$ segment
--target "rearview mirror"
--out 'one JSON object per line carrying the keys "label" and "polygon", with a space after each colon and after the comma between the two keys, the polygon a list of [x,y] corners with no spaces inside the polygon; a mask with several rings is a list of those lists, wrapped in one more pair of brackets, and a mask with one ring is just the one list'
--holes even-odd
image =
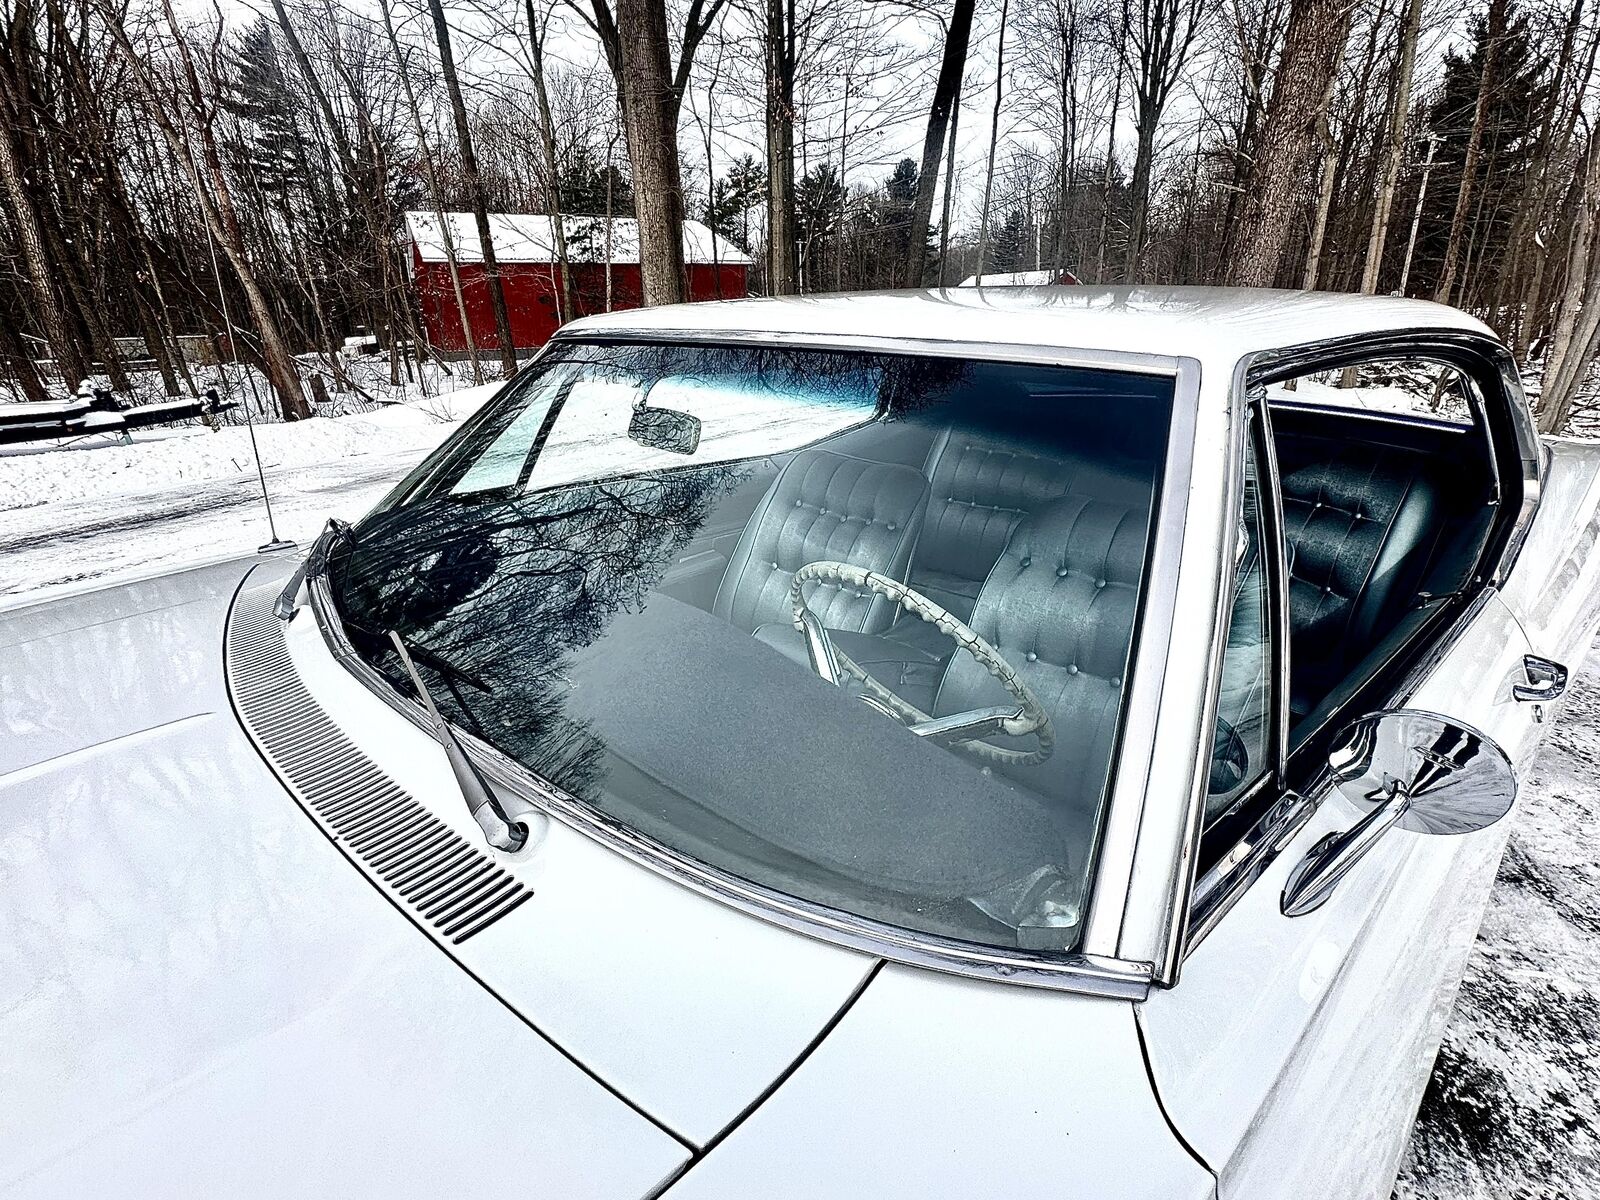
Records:
{"label": "rearview mirror", "polygon": [[1492,739],[1469,726],[1427,711],[1399,709],[1364,716],[1351,725],[1341,746],[1330,755],[1329,768],[1336,787],[1349,801],[1372,810],[1350,829],[1321,838],[1289,875],[1282,898],[1282,912],[1297,917],[1322,906],[1338,883],[1389,829],[1397,826],[1412,832],[1449,835],[1474,832],[1494,824],[1508,813],[1516,796],[1516,779],[1508,757]]}
{"label": "rearview mirror", "polygon": [[700,419],[691,414],[678,410],[641,404],[635,407],[630,418],[627,432],[630,439],[646,447],[687,456],[695,453],[699,444],[702,426]]}

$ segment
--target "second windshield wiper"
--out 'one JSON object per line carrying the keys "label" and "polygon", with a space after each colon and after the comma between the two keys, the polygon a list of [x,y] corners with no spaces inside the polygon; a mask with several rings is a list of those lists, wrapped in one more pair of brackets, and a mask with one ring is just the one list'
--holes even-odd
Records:
{"label": "second windshield wiper", "polygon": [[439,711],[430,692],[423,682],[401,637],[391,629],[389,636],[407,672],[435,727],[435,734],[444,750],[462,797],[489,844],[508,853],[518,850],[527,842],[528,833],[525,826],[509,820],[466,754],[448,723]]}

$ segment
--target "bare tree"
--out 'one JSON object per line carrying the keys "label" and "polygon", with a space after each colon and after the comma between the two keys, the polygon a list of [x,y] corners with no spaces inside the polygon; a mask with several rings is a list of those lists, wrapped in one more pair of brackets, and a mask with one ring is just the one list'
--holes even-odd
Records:
{"label": "bare tree", "polygon": [[918,187],[907,242],[906,281],[911,286],[920,286],[927,269],[927,241],[939,171],[939,161],[960,93],[975,9],[975,0],[954,0],[951,17],[945,35],[942,59],[926,129],[918,179]]}
{"label": "bare tree", "polygon": [[1262,137],[1262,154],[1228,258],[1226,280],[1240,286],[1271,286],[1275,281],[1294,214],[1295,196],[1315,138],[1319,115],[1327,103],[1348,34],[1353,7],[1350,0],[1294,0]]}
{"label": "bare tree", "polygon": [[1462,245],[1473,203],[1479,160],[1482,153],[1488,108],[1495,85],[1495,63],[1499,41],[1505,34],[1509,0],[1490,0],[1487,19],[1487,43],[1472,128],[1469,136],[1460,184],[1445,248],[1444,261],[1433,299],[1448,304],[1454,291],[1462,254]]}
{"label": "bare tree", "polygon": [[487,199],[479,172],[470,125],[454,59],[450,30],[440,0],[428,0],[443,76],[454,120],[462,171],[471,203],[479,239],[483,269],[495,321],[503,375],[508,378],[516,371],[516,353],[502,281],[500,277],[487,209]]}
{"label": "bare tree", "polygon": [[795,0],[766,0],[764,40],[766,69],[767,219],[767,285],[770,295],[791,295],[798,290],[796,247],[796,206],[794,166],[796,43]]}
{"label": "bare tree", "polygon": [[1122,52],[1127,62],[1131,80],[1136,146],[1131,188],[1131,212],[1125,270],[1130,279],[1138,275],[1148,231],[1156,140],[1171,95],[1186,69],[1209,8],[1209,0],[1124,0]]}

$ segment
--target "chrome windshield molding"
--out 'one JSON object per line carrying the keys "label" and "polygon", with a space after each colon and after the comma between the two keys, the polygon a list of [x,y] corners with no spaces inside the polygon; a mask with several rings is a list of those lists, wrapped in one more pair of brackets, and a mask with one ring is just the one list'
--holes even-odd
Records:
{"label": "chrome windshield molding", "polygon": [[546,346],[591,345],[652,343],[769,347],[863,352],[902,356],[958,357],[993,362],[1017,362],[1121,371],[1162,376],[1179,376],[1182,359],[1155,354],[1093,350],[1020,343],[975,342],[842,334],[815,334],[748,331],[665,330],[654,328],[633,330],[558,331]]}
{"label": "chrome windshield molding", "polygon": [[[1184,358],[1179,364],[1167,450],[1152,539],[1122,726],[1114,758],[1116,765],[1105,803],[1083,943],[1085,953],[1152,964],[1156,979],[1161,978],[1180,894],[1184,891],[1193,856],[1185,855],[1178,812],[1157,810],[1159,804],[1187,791],[1173,793],[1156,754],[1167,690],[1186,548],[1197,554],[1190,530],[1193,501],[1216,490],[1217,446],[1202,446],[1201,399],[1202,374],[1199,362]],[[1206,586],[1217,588],[1213,561]]]}
{"label": "chrome windshield molding", "polygon": [[[1195,880],[1204,825],[1212,731],[1216,719],[1236,578],[1235,555],[1220,555],[1218,586],[1209,622],[1209,653],[1205,665],[1203,714],[1195,744],[1193,770],[1188,789],[1170,917],[1156,964],[1156,983],[1167,988],[1176,984],[1185,958]],[[1245,450],[1254,433],[1256,395],[1247,380],[1249,360],[1239,361],[1229,384],[1226,474],[1222,487],[1224,523],[1235,521],[1243,503]],[[1281,691],[1286,694],[1287,661],[1279,644],[1286,620],[1274,613],[1273,656]],[[1270,787],[1281,781],[1286,728],[1280,728],[1273,747],[1276,758],[1268,778]],[[1270,459],[1258,464],[1258,489],[1275,488],[1277,476]],[[1286,714],[1279,714],[1279,726],[1286,727]],[[1278,526],[1269,520],[1269,538]],[[1262,502],[1270,506],[1270,498],[1264,495]]]}
{"label": "chrome windshield molding", "polygon": [[[997,982],[1140,1002],[1150,993],[1151,964],[1088,953],[1057,956],[1020,950],[1006,951],[910,931],[797,899],[717,870],[655,842],[570,795],[465,730],[454,730],[488,780],[505,790],[508,815],[515,821],[531,810],[547,814],[660,875],[780,927],[906,965]],[[340,664],[387,705],[426,733],[429,720],[421,705],[400,694],[356,653],[344,632],[324,573],[308,583],[312,609],[326,646]]]}

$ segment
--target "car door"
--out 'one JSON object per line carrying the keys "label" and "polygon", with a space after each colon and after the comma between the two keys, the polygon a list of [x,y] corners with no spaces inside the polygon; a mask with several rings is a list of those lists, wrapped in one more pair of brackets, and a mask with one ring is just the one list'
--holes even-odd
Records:
{"label": "car door", "polygon": [[[1190,950],[1176,987],[1153,995],[1138,1012],[1154,1080],[1173,1124],[1218,1176],[1221,1197],[1311,1196],[1387,1197],[1504,843],[1509,822],[1450,838],[1391,829],[1312,913],[1284,916],[1282,899],[1288,875],[1320,839],[1353,826],[1365,814],[1320,773],[1307,778],[1280,756],[1222,796],[1211,830],[1228,841],[1201,858],[1211,865],[1198,886]],[[1530,647],[1515,616],[1492,588],[1480,591],[1433,643],[1405,702],[1479,729],[1503,745],[1523,746],[1534,713],[1512,695]],[[1237,716],[1242,693],[1270,712],[1286,738],[1287,562],[1267,554],[1270,570],[1241,574],[1224,662],[1221,702]],[[1259,537],[1265,547],[1282,547],[1283,511],[1265,398],[1256,398],[1250,452],[1262,476]],[[1279,615],[1275,623],[1238,618],[1250,606]],[[1360,714],[1358,697],[1337,721]],[[1241,676],[1256,680],[1241,693]]]}

